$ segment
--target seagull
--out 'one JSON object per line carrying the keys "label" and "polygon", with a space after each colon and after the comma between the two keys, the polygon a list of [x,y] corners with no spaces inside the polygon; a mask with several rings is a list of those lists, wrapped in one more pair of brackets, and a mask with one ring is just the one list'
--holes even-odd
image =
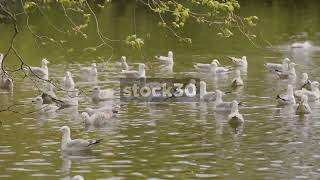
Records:
{"label": "seagull", "polygon": [[299,102],[297,107],[296,109],[296,113],[299,114],[307,114],[311,113],[311,109],[308,103],[308,96],[306,95],[302,95],[301,97],[301,101]]}
{"label": "seagull", "polygon": [[76,175],[76,176],[70,178],[70,180],[84,180],[83,176],[80,175]]}
{"label": "seagull", "polygon": [[47,90],[43,90],[41,96],[43,100],[43,104],[49,104],[53,103],[53,101],[57,99],[57,97],[54,91],[55,86],[53,85],[55,84],[49,83],[48,82]]}
{"label": "seagull", "polygon": [[295,91],[295,95],[301,97],[303,96],[301,95],[306,95],[308,96],[308,100],[311,101],[315,101],[319,100],[320,96],[319,86],[319,82],[315,81],[314,80],[311,84],[311,91],[308,90],[303,88],[304,89]]}
{"label": "seagull", "polygon": [[113,90],[111,89],[107,89],[101,90],[100,87],[97,86],[93,89],[92,94],[92,100],[95,102],[109,100],[113,98]]}
{"label": "seagull", "polygon": [[289,68],[288,71],[280,71],[276,70],[276,72],[280,79],[294,79],[296,78],[296,74],[295,67],[297,64],[296,64],[292,62],[292,63],[289,64]]}
{"label": "seagull", "polygon": [[307,73],[302,73],[302,77],[299,83],[301,87],[301,89],[304,88],[308,90],[311,90],[311,79],[310,81]]}
{"label": "seagull", "polygon": [[274,72],[280,72],[278,71],[282,72],[290,70],[289,69],[289,65],[290,59],[288,58],[286,58],[282,60],[282,64],[270,63],[265,63],[264,65],[269,71]]}
{"label": "seagull", "polygon": [[207,101],[215,101],[216,99],[216,93],[214,92],[207,92],[206,87],[206,82],[204,81],[200,81],[200,100]]}
{"label": "seagull", "polygon": [[235,100],[234,99],[231,103],[231,112],[228,116],[229,122],[231,124],[242,124],[244,121],[242,114],[239,113],[238,106],[239,103]]}
{"label": "seagull", "polygon": [[168,56],[155,56],[155,58],[167,64],[173,64],[174,63],[173,60],[173,53],[174,52],[170,51],[168,52]]}
{"label": "seagull", "polygon": [[[232,102],[226,102],[222,100],[222,97],[224,94],[222,91],[218,90],[216,90],[216,94],[215,109],[217,111],[231,111],[232,107]],[[242,103],[237,104],[239,105]]]}
{"label": "seagull", "polygon": [[117,105],[117,106],[112,107],[106,106],[95,109],[93,109],[89,107],[85,108],[85,110],[89,115],[90,116],[91,116],[96,113],[101,112],[112,112],[113,114],[117,114],[119,112],[120,106]]}
{"label": "seagull", "polygon": [[231,59],[234,65],[234,66],[241,67],[248,67],[248,64],[246,56],[242,56],[242,58],[230,57],[227,58]]}
{"label": "seagull", "polygon": [[95,77],[99,76],[98,75],[97,67],[96,63],[92,63],[90,67],[83,67],[80,69],[82,77],[85,77],[89,79]]}
{"label": "seagull", "polygon": [[67,71],[65,74],[65,76],[63,78],[61,86],[63,90],[68,91],[73,90],[75,88],[75,84],[73,79],[72,76],[71,72]]}
{"label": "seagull", "polygon": [[203,71],[207,72],[211,70],[211,65],[213,63],[217,63],[215,64],[220,65],[220,63],[217,59],[213,59],[215,60],[212,60],[211,64],[209,64],[196,63],[193,65],[196,70]]}
{"label": "seagull", "polygon": [[294,97],[293,88],[291,84],[290,83],[287,87],[287,91],[286,93],[281,95],[277,95],[276,99],[277,99],[279,105],[292,105],[296,104],[295,98]]}
{"label": "seagull", "polygon": [[121,59],[121,66],[122,70],[128,70],[129,68],[129,67],[126,61],[126,57],[124,56],[122,56]]}
{"label": "seagull", "polygon": [[214,62],[210,65],[211,69],[210,67],[210,72],[214,74],[214,75],[219,74],[221,74],[229,72],[229,69],[222,67],[218,67],[217,63],[215,62]]}
{"label": "seagull", "polygon": [[8,91],[12,91],[13,87],[13,80],[6,75],[7,74],[3,74],[1,75],[0,73],[0,89],[6,90]]}
{"label": "seagull", "polygon": [[49,61],[45,58],[43,59],[42,60],[41,67],[31,67],[27,68],[27,69],[29,73],[29,75],[34,76],[41,79],[48,80],[49,74],[47,64],[48,66]]}
{"label": "seagull", "polygon": [[36,103],[36,110],[40,113],[51,113],[55,112],[59,109],[61,108],[54,104],[43,104],[43,102],[42,97],[38,97],[40,96],[37,97],[32,101]]}
{"label": "seagull", "polygon": [[[3,67],[1,66],[2,64],[2,63],[4,56],[1,52],[0,54],[0,66]],[[0,68],[0,76],[3,74],[5,74],[3,70],[4,69]]]}
{"label": "seagull", "polygon": [[59,129],[61,130],[63,134],[61,144],[61,150],[64,151],[83,151],[91,149],[91,148],[102,141],[102,139],[96,140],[88,140],[78,139],[72,140],[70,136],[71,136],[70,129],[68,126],[64,126]]}
{"label": "seagull", "polygon": [[312,47],[311,43],[307,41],[305,42],[301,43],[303,42],[296,42],[292,44],[291,43],[291,48],[302,48],[306,49]]}
{"label": "seagull", "polygon": [[236,71],[236,76],[235,77],[231,82],[231,86],[234,88],[241,86],[245,85],[244,84],[242,79],[241,78],[240,70],[236,70],[235,73]]}
{"label": "seagull", "polygon": [[111,111],[104,111],[106,112],[100,111],[102,112],[96,112],[91,115],[91,116],[86,112],[82,112],[82,114],[81,115],[86,125],[90,125],[99,126],[104,125],[107,121],[113,117],[113,112]]}
{"label": "seagull", "polygon": [[[79,90],[77,89],[72,89],[74,90],[67,92],[69,93],[65,96],[66,97],[62,99],[58,99],[59,102],[55,102],[59,104],[60,104],[61,107],[64,108],[72,106],[78,106],[78,94]],[[63,103],[58,103],[61,102]]]}
{"label": "seagull", "polygon": [[145,68],[145,64],[141,63],[139,63],[139,67],[138,71],[132,70],[122,70],[122,72],[121,73],[125,75],[126,78],[136,78],[134,79],[140,78],[144,78],[146,77]]}

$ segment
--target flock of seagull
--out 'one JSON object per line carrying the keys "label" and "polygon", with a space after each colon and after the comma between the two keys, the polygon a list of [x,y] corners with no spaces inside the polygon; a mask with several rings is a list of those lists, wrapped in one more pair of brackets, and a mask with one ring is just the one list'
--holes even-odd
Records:
{"label": "flock of seagull", "polygon": [[[280,64],[272,63],[265,63],[264,66],[269,72],[276,75],[281,79],[287,79],[291,80],[287,87],[287,91],[283,94],[275,96],[279,106],[292,105],[298,114],[307,114],[312,112],[309,102],[318,101],[320,96],[319,87],[319,82],[309,80],[307,73],[302,73],[302,77],[298,79],[295,68],[296,64],[286,57]],[[47,113],[54,112],[60,109],[72,106],[78,106],[78,90],[75,85],[71,72],[66,71],[60,85],[55,85],[51,83],[46,83],[46,87],[41,89],[42,94],[34,99],[36,110],[40,113]],[[245,86],[241,76],[241,71],[247,71],[248,65],[246,55],[240,58],[232,57],[228,57],[231,61],[234,68],[223,67],[216,58],[210,63],[206,64],[202,63],[194,63],[195,70],[201,73],[210,73],[210,75],[221,75],[234,72],[235,76],[230,83],[231,87]],[[241,103],[235,100],[229,102],[223,100],[223,96],[228,93],[219,90],[213,91],[207,91],[206,85],[206,81],[200,81],[200,101],[214,101],[215,111],[224,111],[228,113],[228,118],[230,123],[242,124],[244,120],[242,115],[239,111],[239,106]],[[110,107],[101,107],[97,109],[87,108],[80,114],[86,124],[98,126],[103,124],[118,113],[119,106]],[[60,128],[62,132],[61,151],[80,151],[87,150],[98,144],[101,140],[94,140],[72,139],[70,129],[67,125]],[[127,78],[146,78],[145,64],[140,62],[137,70],[130,69],[125,56],[122,56],[119,62],[115,62],[114,66],[120,70],[121,75]],[[44,82],[49,82],[49,72],[48,65],[49,61],[46,59],[41,60],[41,67],[27,67],[23,69],[30,77]],[[97,86],[92,89],[91,101],[98,102],[111,100],[115,97],[112,89],[101,89]],[[98,77],[98,72],[96,63],[92,63],[90,67],[84,67],[80,68],[80,75],[88,81],[90,81]],[[4,69],[0,69],[0,89],[13,90],[13,82]],[[174,65],[173,51],[169,51],[167,56],[156,56],[155,58],[167,65]],[[66,97],[57,97],[54,91],[56,87],[66,92]],[[2,64],[3,54],[0,54],[0,64]]]}

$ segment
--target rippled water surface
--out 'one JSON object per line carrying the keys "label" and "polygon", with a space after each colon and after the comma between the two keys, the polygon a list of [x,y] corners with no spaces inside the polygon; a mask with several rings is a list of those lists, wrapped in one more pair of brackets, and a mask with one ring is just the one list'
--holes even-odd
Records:
{"label": "rippled water surface", "polygon": [[[214,58],[219,58],[223,65],[231,64],[226,57],[230,55],[239,56],[246,55],[249,62],[248,73],[242,74],[245,86],[225,96],[226,100],[236,99],[244,103],[239,110],[244,115],[245,123],[236,130],[228,124],[226,114],[216,113],[211,103],[192,102],[188,103],[175,102],[159,103],[121,102],[118,97],[113,101],[122,107],[118,116],[113,119],[103,128],[85,128],[79,115],[87,107],[99,107],[87,98],[93,85],[117,89],[120,75],[97,57],[107,57],[112,53],[106,48],[93,53],[82,51],[82,45],[86,43],[82,39],[70,38],[68,46],[74,47],[75,53],[67,54],[62,50],[51,45],[40,47],[32,39],[30,34],[23,25],[23,20],[17,47],[29,64],[38,65],[41,57],[46,57],[51,61],[49,68],[51,78],[59,81],[67,69],[73,73],[77,87],[82,90],[80,97],[80,104],[78,108],[65,109],[54,114],[46,115],[31,113],[24,115],[8,112],[0,112],[0,179],[52,179],[65,178],[79,174],[88,179],[211,179],[215,178],[228,179],[317,179],[320,175],[320,103],[312,103],[313,114],[305,116],[297,116],[288,108],[280,108],[276,106],[275,96],[286,88],[287,82],[281,81],[267,72],[262,65],[267,61],[278,62],[279,58],[288,57],[301,66],[297,66],[298,76],[303,72],[307,72],[312,80],[320,81],[319,77],[320,69],[319,24],[309,22],[319,22],[319,17],[314,15],[320,4],[315,2],[305,4],[299,8],[293,7],[289,8],[282,4],[258,3],[243,1],[241,15],[258,15],[261,20],[257,31],[273,44],[272,48],[257,48],[239,35],[230,39],[221,39],[205,27],[191,28],[186,31],[194,37],[194,45],[184,45],[177,43],[170,33],[156,27],[155,19],[144,12],[141,6],[137,14],[137,29],[146,40],[145,48],[140,52],[134,51],[122,44],[115,44],[114,60],[125,54],[129,63],[145,61],[148,77],[164,77],[157,68],[159,64],[152,57],[160,53],[165,54],[169,48],[175,53],[174,73],[166,76],[179,78],[198,77],[207,82],[209,90],[220,89],[224,91],[231,91],[229,86],[232,74],[225,78],[215,78],[197,74],[192,67],[193,62],[209,62]],[[106,34],[116,39],[124,38],[126,33],[132,33],[132,4],[126,5],[122,14],[118,9],[121,3],[115,5],[97,14],[108,21],[101,22]],[[34,110],[30,100],[39,93],[29,79],[21,80],[16,79],[13,93],[0,92],[1,108],[14,103],[25,104],[13,109],[24,114]],[[103,140],[93,151],[80,154],[65,154],[60,151],[61,133],[58,129],[65,124],[71,127],[72,138],[102,138]],[[98,62],[99,80],[95,83],[81,82],[79,71],[80,66],[87,66],[93,62]],[[297,40],[309,40],[313,47],[306,49],[291,49],[289,44]],[[1,37],[4,33],[4,41],[0,43],[0,51],[4,52],[7,46],[5,42],[9,39],[10,31],[8,27],[0,25]],[[41,17],[34,15],[30,18],[34,26],[39,27],[45,22]],[[95,32],[94,28],[88,30]]]}

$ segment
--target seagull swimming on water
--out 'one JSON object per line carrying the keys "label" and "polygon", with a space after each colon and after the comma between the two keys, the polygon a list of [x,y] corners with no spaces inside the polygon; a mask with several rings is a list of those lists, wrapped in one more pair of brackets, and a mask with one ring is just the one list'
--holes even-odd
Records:
{"label": "seagull swimming on water", "polygon": [[308,90],[311,90],[311,82],[312,84],[311,79],[310,81],[307,73],[302,73],[302,77],[299,83],[301,89],[304,88]]}
{"label": "seagull swimming on water", "polygon": [[306,95],[302,95],[301,97],[301,101],[299,102],[297,107],[296,109],[296,113],[299,114],[307,114],[311,113],[311,109],[308,103],[308,96]]}
{"label": "seagull swimming on water", "polygon": [[55,104],[43,104],[43,100],[42,97],[39,96],[35,98],[32,102],[35,102],[36,104],[36,110],[40,113],[51,113],[55,112],[61,108]]}
{"label": "seagull swimming on water", "polygon": [[296,104],[296,101],[294,96],[293,87],[290,83],[287,87],[287,89],[286,93],[281,95],[277,95],[276,100],[277,98],[278,104],[279,105],[292,105]]}
{"label": "seagull swimming on water", "polygon": [[61,144],[61,150],[64,151],[83,151],[88,150],[95,146],[95,145],[100,143],[102,140],[103,139],[93,140],[76,139],[72,140],[71,138],[71,134],[70,129],[68,126],[64,126],[60,128],[60,130],[63,134]]}
{"label": "seagull swimming on water", "polygon": [[236,70],[235,73],[236,74],[235,77],[231,82],[231,87],[235,88],[241,86],[245,85],[244,84],[242,78],[241,80],[241,75],[240,70]]}
{"label": "seagull swimming on water", "polygon": [[41,67],[31,67],[31,66],[29,67],[23,68],[27,70],[29,75],[33,77],[41,78],[42,79],[47,80],[49,79],[49,75],[48,66],[47,66],[49,62],[45,57],[44,59],[42,59],[41,63]]}
{"label": "seagull swimming on water", "polygon": [[168,64],[173,64],[174,63],[173,58],[173,53],[174,52],[170,51],[168,52],[168,56],[155,56],[156,59],[160,60],[160,61],[165,63]]}
{"label": "seagull swimming on water", "polygon": [[112,89],[100,89],[100,87],[96,86],[92,91],[92,100],[95,102],[110,100],[113,98],[113,93],[114,93]]}
{"label": "seagull swimming on water", "polygon": [[310,86],[311,86],[311,91],[303,88],[302,90],[298,90],[293,93],[297,96],[302,97],[302,95],[304,95],[308,96],[308,100],[311,101],[315,101],[319,100],[320,96],[319,86],[319,82],[315,81],[313,81]]}
{"label": "seagull swimming on water", "polygon": [[276,70],[276,74],[278,75],[280,79],[290,79],[294,80],[296,78],[296,74],[295,67],[297,64],[296,64],[292,62],[292,63],[289,64],[289,68],[288,71],[280,71]]}
{"label": "seagull swimming on water", "polygon": [[75,88],[75,84],[73,79],[72,76],[71,72],[67,71],[65,74],[65,75],[62,80],[61,86],[63,90],[68,91],[73,90]]}
{"label": "seagull swimming on water", "polygon": [[290,60],[289,58],[285,58],[282,60],[282,64],[272,63],[265,63],[264,66],[271,72],[284,72],[289,70],[289,64]]}
{"label": "seagull swimming on water", "polygon": [[[232,102],[226,102],[222,100],[222,96],[225,94],[221,91],[219,90],[216,90],[216,94],[215,109],[217,111],[223,111],[228,112],[228,111],[230,112],[232,108]],[[242,103],[238,103],[239,106]]]}
{"label": "seagull swimming on water", "polygon": [[217,59],[213,59],[215,60],[212,60],[211,64],[195,63],[194,65],[193,65],[196,70],[203,72],[207,72],[211,70],[211,65],[213,63],[217,63],[215,64],[220,65],[220,63]]}
{"label": "seagull swimming on water", "polygon": [[242,56],[242,58],[230,57],[228,56],[229,59],[233,62],[234,66],[241,67],[246,67],[244,68],[248,67],[247,57],[246,56]]}
{"label": "seagull swimming on water", "polygon": [[244,122],[243,115],[239,113],[238,105],[239,103],[235,100],[234,99],[231,103],[231,111],[229,115],[228,114],[229,123],[232,124],[242,124]]}
{"label": "seagull swimming on water", "polygon": [[145,68],[145,64],[141,63],[139,63],[139,66],[138,71],[132,70],[122,70],[121,74],[122,73],[126,78],[134,78],[136,79],[141,78],[145,78],[146,76]]}
{"label": "seagull swimming on water", "polygon": [[80,69],[81,75],[81,77],[86,78],[84,79],[90,80],[96,78],[97,78],[98,74],[97,67],[96,63],[92,63],[90,67],[83,67]]}

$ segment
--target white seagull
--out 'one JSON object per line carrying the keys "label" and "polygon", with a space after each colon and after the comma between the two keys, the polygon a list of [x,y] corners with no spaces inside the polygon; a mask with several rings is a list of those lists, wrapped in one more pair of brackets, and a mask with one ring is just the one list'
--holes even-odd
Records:
{"label": "white seagull", "polygon": [[167,64],[173,64],[174,63],[173,58],[173,53],[174,52],[170,51],[168,52],[168,56],[156,56],[154,57],[161,61]]}
{"label": "white seagull", "polygon": [[233,100],[231,104],[231,111],[229,115],[228,114],[229,123],[234,124],[242,124],[244,122],[243,115],[239,113],[238,106],[239,103],[235,100]]}
{"label": "white seagull", "polygon": [[215,64],[220,65],[220,63],[217,59],[213,59],[215,60],[212,60],[211,64],[195,63],[194,65],[193,65],[196,70],[201,71],[207,72],[211,70],[211,65],[213,63],[217,63]]}
{"label": "white seagull", "polygon": [[139,67],[138,71],[132,70],[122,70],[121,74],[122,72],[123,76],[124,74],[126,78],[136,78],[134,79],[141,78],[145,78],[146,76],[145,68],[145,64],[141,63],[139,63]]}
{"label": "white seagull", "polygon": [[37,97],[32,101],[36,103],[36,110],[40,113],[51,113],[55,112],[60,108],[57,105],[53,104],[43,104],[43,100],[42,97],[39,96]]}
{"label": "white seagull", "polygon": [[113,94],[114,94],[112,89],[99,89],[101,88],[97,86],[93,89],[92,94],[92,99],[94,102],[103,101],[109,100],[113,98]]}
{"label": "white seagull", "polygon": [[[227,111],[225,112],[231,111],[232,107],[232,102],[226,102],[222,100],[222,97],[224,94],[222,91],[218,90],[216,90],[216,94],[215,109],[217,111]],[[241,104],[240,102],[239,104]]]}
{"label": "white seagull", "polygon": [[308,90],[311,90],[311,79],[310,81],[307,73],[302,73],[302,77],[299,83],[299,84],[301,87],[301,89],[304,88]]}
{"label": "white seagull", "polygon": [[65,74],[65,76],[63,77],[61,86],[63,90],[68,91],[73,90],[75,88],[75,84],[73,79],[72,76],[71,72],[67,71]]}
{"label": "white seagull", "polygon": [[241,67],[248,67],[248,64],[246,56],[242,56],[242,58],[230,57],[227,58],[231,59],[234,65],[234,66]]}
{"label": "white seagull", "polygon": [[245,85],[244,84],[242,78],[241,80],[241,75],[240,70],[236,70],[235,73],[235,78],[231,81],[231,85],[233,88],[237,87]]}
{"label": "white seagull", "polygon": [[290,70],[289,69],[289,65],[290,59],[288,58],[286,58],[282,60],[282,64],[272,63],[265,63],[264,65],[269,71],[274,72],[280,72],[278,71],[282,72]]}
{"label": "white seagull", "polygon": [[82,77],[89,78],[87,79],[93,78],[98,76],[97,66],[96,63],[92,63],[90,67],[82,67],[80,70]]}
{"label": "white seagull", "polygon": [[104,111],[106,112],[100,111],[102,112],[96,112],[91,115],[91,116],[86,112],[82,112],[82,114],[81,115],[86,125],[90,125],[99,126],[104,125],[107,121],[113,117],[113,112],[111,111]]}
{"label": "white seagull", "polygon": [[214,75],[219,74],[223,74],[229,72],[229,69],[222,67],[218,67],[217,63],[216,62],[212,62],[214,63],[210,64],[210,68],[211,66],[210,72],[214,74]]}
{"label": "white seagull", "polygon": [[296,109],[296,113],[299,114],[307,114],[311,113],[311,109],[308,103],[308,96],[306,95],[302,95],[301,97],[301,101],[299,102],[297,107]]}
{"label": "white seagull", "polygon": [[291,48],[302,48],[307,49],[312,47],[312,44],[310,42],[306,41],[306,42],[301,43],[303,42],[296,42],[292,44],[291,43]]}
{"label": "white seagull", "polygon": [[71,134],[70,129],[68,126],[64,126],[59,130],[61,130],[63,134],[61,144],[61,150],[64,151],[83,151],[88,150],[95,146],[96,144],[100,143],[102,139],[96,140],[88,140],[78,139],[72,140],[71,138]]}
{"label": "white seagull", "polygon": [[296,74],[295,67],[297,64],[296,64],[292,62],[292,63],[289,64],[289,70],[287,71],[277,71],[276,69],[276,74],[278,75],[280,79],[294,79],[296,78]]}
{"label": "white seagull", "polygon": [[[0,54],[0,64],[1,66],[4,56],[1,52]],[[4,74],[2,67],[1,69],[0,67],[0,75]]]}
{"label": "white seagull", "polygon": [[0,74],[0,89],[6,90],[8,91],[12,91],[13,87],[13,82],[11,78],[10,78],[5,74]]}
{"label": "white seagull", "polygon": [[31,67],[27,68],[27,69],[29,73],[29,75],[34,77],[34,76],[41,79],[48,80],[49,76],[49,73],[47,65],[48,65],[49,61],[45,58],[43,59],[42,60],[41,67]]}
{"label": "white seagull", "polygon": [[287,91],[286,93],[281,95],[277,95],[276,99],[277,99],[279,105],[292,105],[296,104],[296,101],[294,95],[293,88],[291,84],[290,83],[287,87]]}
{"label": "white seagull", "polygon": [[320,96],[319,86],[319,82],[315,81],[314,80],[311,84],[311,91],[308,90],[303,88],[304,89],[295,91],[295,95],[301,97],[303,96],[301,95],[305,95],[308,96],[308,100],[311,101],[315,101],[319,100]]}

